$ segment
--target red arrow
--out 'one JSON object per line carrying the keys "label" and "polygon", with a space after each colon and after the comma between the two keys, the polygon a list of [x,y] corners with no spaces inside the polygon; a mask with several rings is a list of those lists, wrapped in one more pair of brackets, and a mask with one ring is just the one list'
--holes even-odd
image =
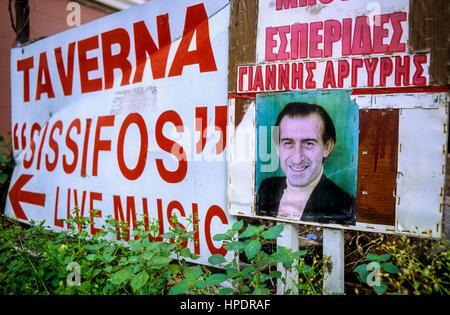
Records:
{"label": "red arrow", "polygon": [[28,221],[26,216],[20,203],[22,202],[39,206],[44,207],[46,194],[37,193],[23,190],[22,189],[34,175],[22,174],[16,181],[9,191],[9,197],[12,208],[17,218]]}

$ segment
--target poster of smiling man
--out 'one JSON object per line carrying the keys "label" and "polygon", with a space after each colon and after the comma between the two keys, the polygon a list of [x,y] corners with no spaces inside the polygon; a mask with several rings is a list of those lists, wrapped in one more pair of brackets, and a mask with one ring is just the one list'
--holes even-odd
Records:
{"label": "poster of smiling man", "polygon": [[354,225],[356,217],[356,190],[358,127],[358,107],[350,98],[349,93],[344,91],[323,92],[318,90],[309,92],[271,93],[258,95],[256,102],[257,150],[256,161],[255,186],[257,191],[255,209],[256,215],[288,220]]}

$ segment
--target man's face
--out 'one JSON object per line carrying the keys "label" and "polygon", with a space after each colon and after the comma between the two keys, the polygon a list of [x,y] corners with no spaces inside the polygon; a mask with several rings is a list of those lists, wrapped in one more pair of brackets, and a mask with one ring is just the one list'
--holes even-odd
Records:
{"label": "man's face", "polygon": [[334,145],[333,141],[329,140],[326,144],[323,142],[322,137],[324,130],[324,125],[322,120],[318,114],[311,114],[304,117],[294,117],[284,116],[280,123],[280,141],[278,149],[281,167],[285,174],[290,185],[298,187],[307,186],[317,178],[320,174],[322,169],[323,159],[329,156]]}

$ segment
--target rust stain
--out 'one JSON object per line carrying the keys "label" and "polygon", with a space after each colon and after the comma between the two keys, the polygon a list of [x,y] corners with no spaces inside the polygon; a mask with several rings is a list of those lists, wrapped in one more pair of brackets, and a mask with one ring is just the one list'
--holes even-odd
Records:
{"label": "rust stain", "polygon": [[376,134],[371,134],[375,139],[374,153],[375,157],[375,161],[373,167],[373,171],[376,172],[377,171],[378,163],[379,159],[385,158],[387,151],[389,155],[389,160],[392,167],[392,170],[396,169],[396,154],[397,148],[392,146],[393,147],[387,147],[388,141],[393,128],[392,119],[391,110],[376,110],[376,113],[373,115],[360,115],[360,125],[367,126],[372,124],[374,128],[366,128],[360,129],[360,142],[362,143],[369,134],[374,132]]}
{"label": "rust stain", "polygon": [[245,114],[248,107],[255,99],[253,98],[237,98],[239,99],[235,99],[235,127],[239,126]]}

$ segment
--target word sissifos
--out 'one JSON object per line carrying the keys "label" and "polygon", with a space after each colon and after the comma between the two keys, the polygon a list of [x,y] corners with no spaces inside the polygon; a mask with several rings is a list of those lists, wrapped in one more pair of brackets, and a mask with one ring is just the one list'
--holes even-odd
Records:
{"label": "word sissifos", "polygon": [[[99,163],[102,154],[114,154],[115,160],[122,176],[128,180],[133,181],[140,178],[149,162],[147,160],[150,143],[149,139],[153,134],[157,146],[154,150],[167,152],[179,165],[174,169],[166,167],[164,159],[156,157],[155,162],[157,171],[162,180],[168,183],[179,183],[186,177],[188,170],[188,151],[190,143],[172,139],[164,134],[163,130],[172,125],[174,136],[183,135],[186,131],[185,124],[179,113],[173,110],[166,110],[156,117],[152,117],[152,121],[146,121],[140,113],[131,113],[126,116],[106,115],[85,119],[76,118],[71,121],[56,120],[47,122],[43,125],[35,122],[30,125],[16,123],[13,128],[13,144],[14,150],[26,150],[22,162],[24,169],[45,170],[52,173],[59,168],[66,174],[76,174],[78,171],[80,176],[100,176]],[[223,154],[226,146],[227,112],[227,106],[215,106],[214,111],[214,126],[208,126],[208,107],[195,107],[195,130],[200,134],[195,145],[195,153],[199,154],[206,150],[211,154],[218,155]],[[127,154],[131,145],[139,148],[136,164],[132,166],[127,160]],[[207,133],[212,134],[212,128],[218,136],[214,138],[213,148],[206,147]],[[126,138],[131,129],[137,130],[138,136],[133,143],[127,143]],[[111,151],[115,148],[115,154]]]}

